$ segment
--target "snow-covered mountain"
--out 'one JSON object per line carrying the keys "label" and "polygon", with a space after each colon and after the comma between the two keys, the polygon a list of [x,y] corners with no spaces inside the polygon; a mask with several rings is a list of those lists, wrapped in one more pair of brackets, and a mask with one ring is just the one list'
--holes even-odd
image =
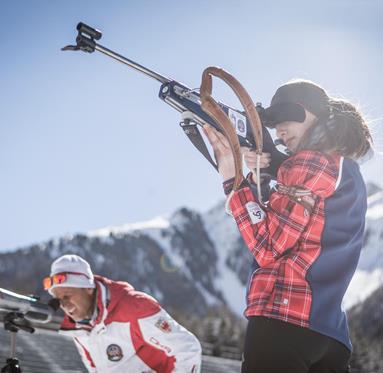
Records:
{"label": "snow-covered mountain", "polygon": [[[57,257],[66,253],[76,253],[84,257],[90,262],[96,273],[115,279],[130,281],[137,289],[150,293],[169,309],[189,314],[205,314],[212,305],[226,306],[239,316],[243,311],[245,304],[245,289],[251,258],[239,234],[233,219],[224,212],[224,201],[203,214],[186,208],[181,208],[168,217],[163,217],[142,223],[129,224],[117,227],[108,227],[87,233],[52,240],[11,252],[0,254],[0,282],[2,287],[25,293],[44,295],[41,285],[41,280],[49,271],[51,262]],[[383,191],[379,187],[369,186],[370,193],[364,248],[361,255],[359,266],[344,300],[344,306],[348,308],[362,301],[383,283],[383,258],[380,245],[383,237]]]}
{"label": "snow-covered mountain", "polygon": [[[160,263],[161,270],[180,271],[186,274],[189,280],[195,283],[209,305],[224,303],[238,315],[243,312],[245,305],[245,286],[247,279],[248,269],[251,259],[245,248],[234,221],[226,214],[223,201],[203,215],[183,207],[177,211],[169,218],[159,217],[147,222],[130,224],[114,227],[108,227],[98,230],[88,232],[88,237],[97,238],[109,241],[111,236],[120,237],[139,233],[146,235],[158,243],[164,253],[163,259]],[[196,277],[190,271],[188,266],[195,266],[197,271],[205,272],[204,277],[209,278],[205,283],[194,282]],[[208,243],[210,253],[201,253],[199,247],[204,246],[204,242]],[[188,257],[194,257],[194,264]]]}
{"label": "snow-covered mountain", "polygon": [[[45,297],[40,281],[49,271],[51,262],[60,255],[67,253],[75,253],[82,256],[91,263],[95,273],[115,279],[129,281],[139,290],[147,292],[155,297],[170,311],[185,314],[205,315],[211,305],[224,306],[239,313],[243,310],[244,300],[244,286],[245,278],[239,271],[246,267],[242,264],[246,259],[246,249],[242,249],[243,255],[237,259],[235,250],[238,242],[242,243],[235,231],[235,226],[225,214],[222,206],[217,207],[204,215],[186,208],[181,208],[167,218],[159,218],[149,222],[106,228],[91,232],[52,240],[18,250],[0,254],[0,282],[2,287],[23,293],[33,293]],[[219,233],[218,228],[231,233],[233,245],[229,252],[230,245],[223,245],[223,238],[217,239]],[[225,243],[229,243],[229,234]],[[216,227],[209,232],[210,227]]]}

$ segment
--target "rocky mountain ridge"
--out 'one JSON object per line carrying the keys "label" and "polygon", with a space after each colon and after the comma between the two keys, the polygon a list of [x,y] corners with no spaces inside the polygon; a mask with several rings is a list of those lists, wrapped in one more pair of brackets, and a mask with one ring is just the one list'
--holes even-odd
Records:
{"label": "rocky mountain ridge", "polygon": [[[182,207],[167,218],[162,217],[143,223],[129,224],[118,227],[109,227],[83,234],[59,238],[6,253],[0,253],[0,281],[2,287],[25,293],[32,293],[45,297],[40,280],[49,272],[51,262],[57,257],[66,253],[75,253],[82,256],[91,263],[95,273],[115,279],[128,281],[139,290],[145,291],[151,294],[167,307],[188,314],[205,314],[211,306],[225,306],[237,315],[242,313],[245,303],[245,289],[251,257],[241,238],[234,221],[224,212],[224,202],[222,201],[204,214]],[[364,245],[357,270],[344,300],[344,307],[349,308],[365,299],[383,283],[383,259],[381,247],[381,241],[383,237],[383,190],[375,186],[371,186],[367,216]]]}

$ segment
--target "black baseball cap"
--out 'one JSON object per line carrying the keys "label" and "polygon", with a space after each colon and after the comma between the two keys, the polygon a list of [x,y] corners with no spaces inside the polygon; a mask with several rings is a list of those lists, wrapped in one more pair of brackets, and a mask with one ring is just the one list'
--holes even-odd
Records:
{"label": "black baseball cap", "polygon": [[263,117],[263,124],[269,128],[273,128],[279,123],[286,121],[292,121],[303,122],[305,119],[305,109],[319,118],[328,113],[328,107],[329,97],[323,88],[310,81],[304,80],[298,80],[284,84],[278,88],[271,101],[270,107],[265,109]]}

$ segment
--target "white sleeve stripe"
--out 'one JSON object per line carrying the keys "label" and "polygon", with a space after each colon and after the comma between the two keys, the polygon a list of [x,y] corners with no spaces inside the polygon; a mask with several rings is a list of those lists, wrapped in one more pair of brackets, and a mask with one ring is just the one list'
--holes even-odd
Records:
{"label": "white sleeve stripe", "polygon": [[342,156],[340,159],[339,172],[337,180],[335,185],[335,189],[336,191],[341,181],[342,176],[343,166],[344,157]]}

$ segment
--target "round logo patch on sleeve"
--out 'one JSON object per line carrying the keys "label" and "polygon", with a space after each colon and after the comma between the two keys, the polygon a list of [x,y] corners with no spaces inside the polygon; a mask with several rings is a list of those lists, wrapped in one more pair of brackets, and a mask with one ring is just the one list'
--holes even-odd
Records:
{"label": "round logo patch on sleeve", "polygon": [[106,352],[109,360],[115,362],[122,360],[123,354],[121,347],[116,344],[110,344],[107,348]]}
{"label": "round logo patch on sleeve", "polygon": [[163,332],[166,333],[170,333],[172,330],[172,328],[169,322],[164,318],[160,317],[157,321],[155,325],[158,328]]}

